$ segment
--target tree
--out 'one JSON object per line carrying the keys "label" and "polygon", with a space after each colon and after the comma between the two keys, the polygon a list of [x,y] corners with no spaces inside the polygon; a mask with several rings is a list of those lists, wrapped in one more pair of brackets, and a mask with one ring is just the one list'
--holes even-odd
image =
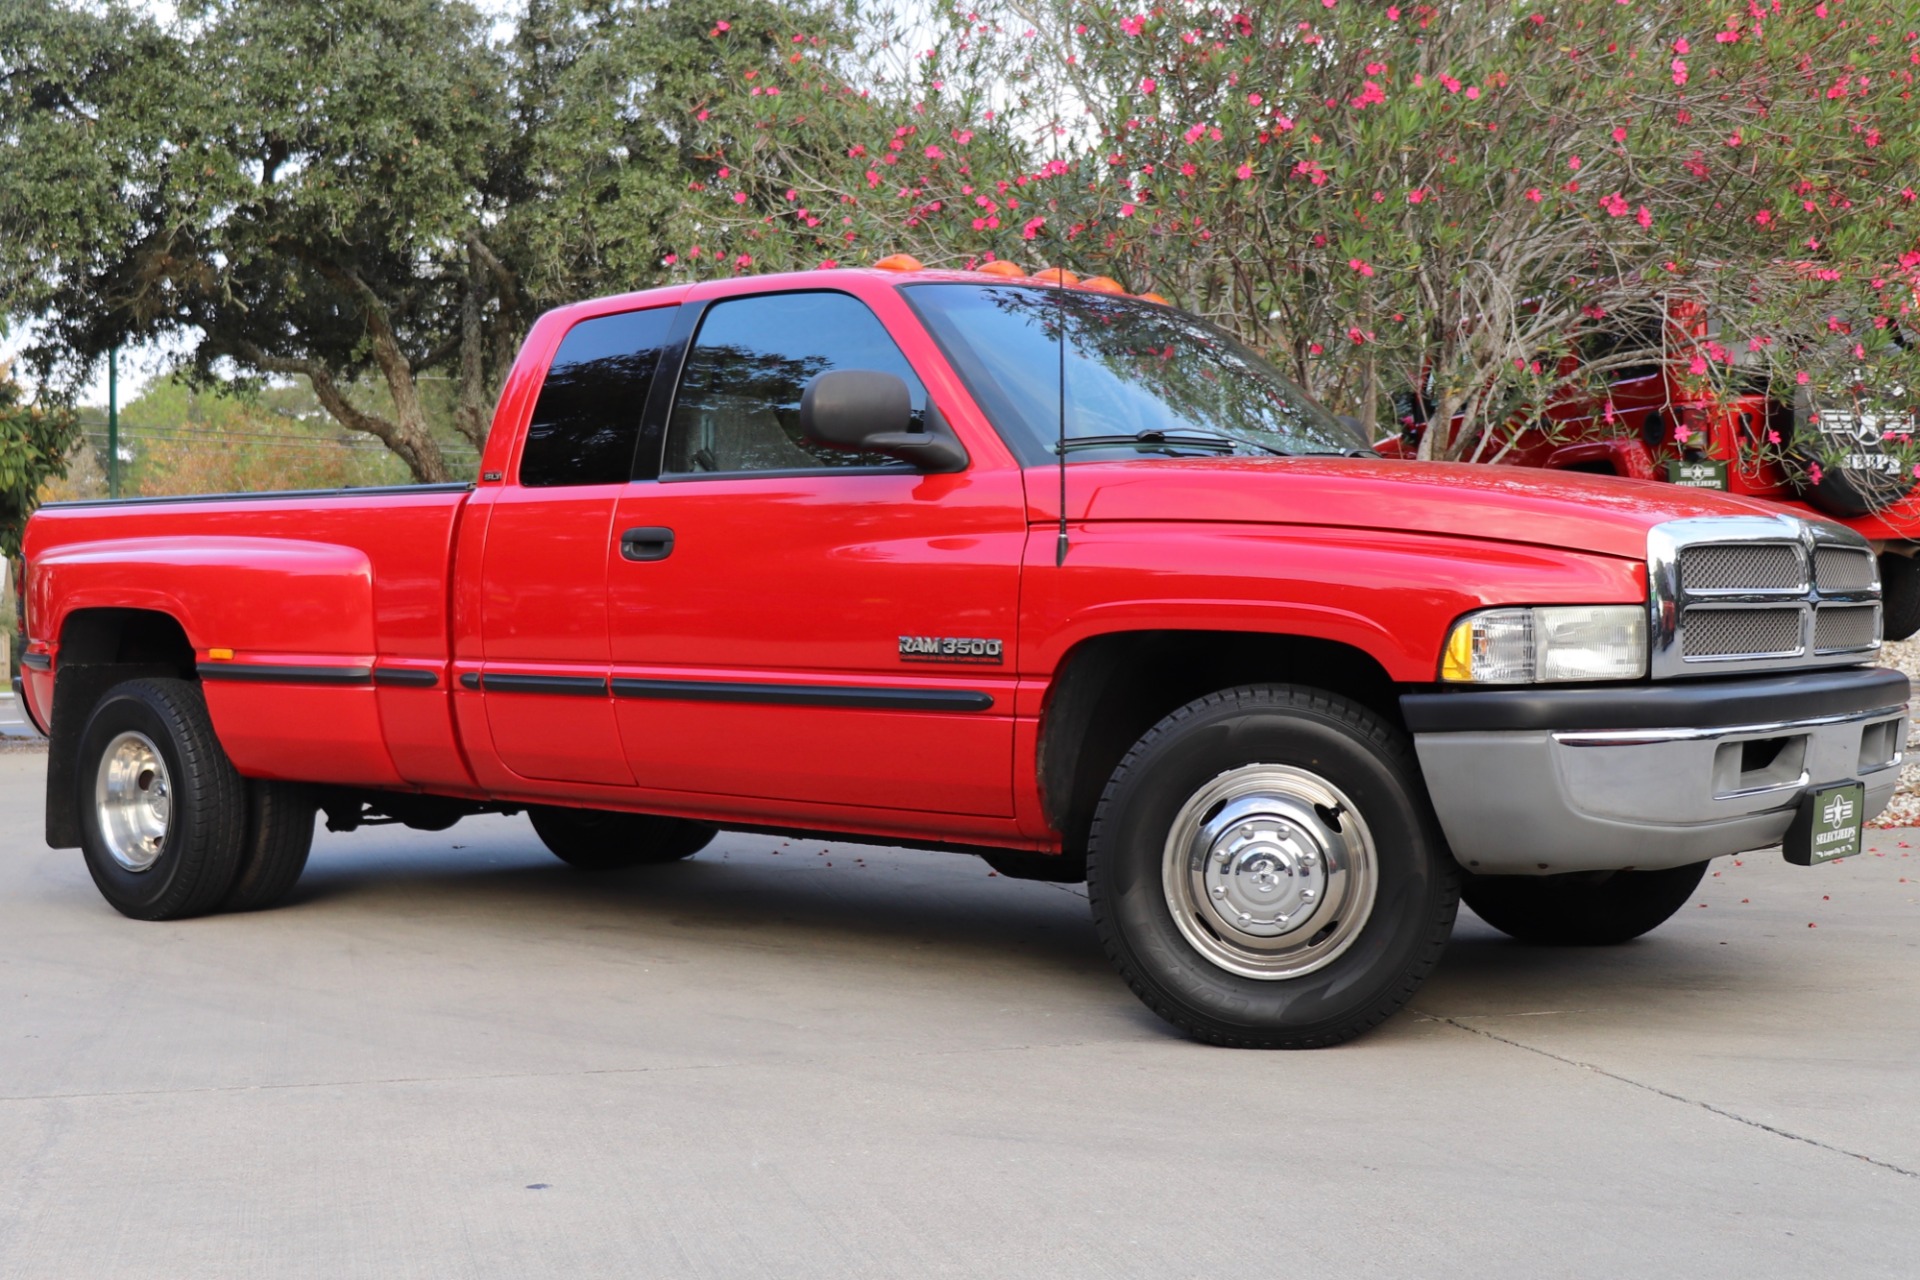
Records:
{"label": "tree", "polygon": [[[0,22],[0,135],[10,170],[22,176],[0,224],[0,305],[13,314],[40,317],[28,357],[45,372],[78,376],[114,343],[172,335],[192,340],[191,364],[204,379],[229,364],[242,373],[302,376],[340,422],[381,439],[423,481],[447,478],[443,456],[420,401],[420,371],[455,359],[472,271],[470,245],[489,212],[479,193],[501,130],[500,65],[483,17],[469,6],[429,0],[342,0],[294,7],[261,0],[197,0],[165,27],[116,3],[96,10],[46,1],[9,7]],[[356,403],[349,385],[364,374],[378,377],[392,401],[389,416]]]}
{"label": "tree", "polygon": [[65,474],[67,458],[77,437],[77,427],[72,413],[61,408],[25,403],[7,367],[0,364],[0,556],[16,561],[20,555],[23,530],[46,482]]}

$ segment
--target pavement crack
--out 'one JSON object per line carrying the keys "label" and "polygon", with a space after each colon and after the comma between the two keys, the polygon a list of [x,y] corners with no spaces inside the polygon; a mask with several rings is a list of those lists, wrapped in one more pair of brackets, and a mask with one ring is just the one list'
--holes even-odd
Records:
{"label": "pavement crack", "polygon": [[1920,1171],[1756,1120],[1723,1107],[1632,1078],[1592,1063],[1553,1052],[1482,1028],[1471,1026],[1457,1018],[1411,1010],[1422,1018],[1451,1026],[1462,1031],[1546,1058],[1709,1113],[1775,1136],[1854,1159],[1920,1181]]}

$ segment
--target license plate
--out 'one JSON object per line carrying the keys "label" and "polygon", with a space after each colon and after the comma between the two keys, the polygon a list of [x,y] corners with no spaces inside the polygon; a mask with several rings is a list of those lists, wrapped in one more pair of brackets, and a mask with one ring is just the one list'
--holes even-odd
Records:
{"label": "license plate", "polygon": [[1865,812],[1863,783],[1852,783],[1834,786],[1815,788],[1803,795],[1799,810],[1782,844],[1786,862],[1804,866],[1818,865],[1860,853]]}

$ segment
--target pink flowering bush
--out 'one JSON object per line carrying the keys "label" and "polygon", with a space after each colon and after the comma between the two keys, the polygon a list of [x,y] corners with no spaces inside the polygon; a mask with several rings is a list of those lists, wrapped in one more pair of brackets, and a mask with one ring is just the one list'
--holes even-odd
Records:
{"label": "pink flowering bush", "polygon": [[[1833,0],[1819,7],[1774,0],[1564,0],[1393,5],[1331,0],[1308,6],[1117,5],[1056,0],[955,10],[937,38],[880,76],[869,59],[802,47],[797,58],[715,89],[732,123],[697,221],[705,235],[748,247],[756,263],[862,262],[901,250],[938,265],[974,265],[999,257],[1110,276],[1208,315],[1271,354],[1319,396],[1385,434],[1396,394],[1419,389],[1434,422],[1420,446],[1429,456],[1494,459],[1552,397],[1663,353],[1702,398],[1765,381],[1857,395],[1868,382],[1894,397],[1920,387],[1914,307],[1920,264],[1919,16],[1896,0]],[[1665,321],[1685,305],[1705,307],[1717,336],[1701,338]]]}

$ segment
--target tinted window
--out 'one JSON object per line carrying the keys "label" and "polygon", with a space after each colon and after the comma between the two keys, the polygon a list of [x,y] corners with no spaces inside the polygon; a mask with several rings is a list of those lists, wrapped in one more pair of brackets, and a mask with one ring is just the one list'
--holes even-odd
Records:
{"label": "tinted window", "polygon": [[894,373],[907,381],[915,414],[924,413],[927,394],[887,331],[865,305],[844,293],[810,292],[741,298],[715,303],[706,313],[688,357],[669,424],[663,472],[681,474],[885,465],[900,466],[887,458],[828,449],[801,440],[798,407],[807,384],[821,373],[845,369]]}
{"label": "tinted window", "polygon": [[520,484],[533,487],[626,482],[630,477],[641,418],[659,355],[677,308],[664,307],[581,321],[568,332],[555,356],[535,407],[520,465]]}
{"label": "tinted window", "polygon": [[[1063,423],[1068,441],[1128,437],[1129,443],[1103,446],[1127,457],[1141,451],[1130,440],[1160,435],[1217,435],[1229,438],[1234,451],[1249,453],[1345,453],[1365,450],[1366,443],[1258,355],[1212,325],[1179,310],[1101,293],[1010,285],[912,285],[905,292],[998,430],[1025,461],[1050,460]],[[1067,341],[1064,362],[1057,338],[1064,330]],[[1182,452],[1155,448],[1152,457]]]}

